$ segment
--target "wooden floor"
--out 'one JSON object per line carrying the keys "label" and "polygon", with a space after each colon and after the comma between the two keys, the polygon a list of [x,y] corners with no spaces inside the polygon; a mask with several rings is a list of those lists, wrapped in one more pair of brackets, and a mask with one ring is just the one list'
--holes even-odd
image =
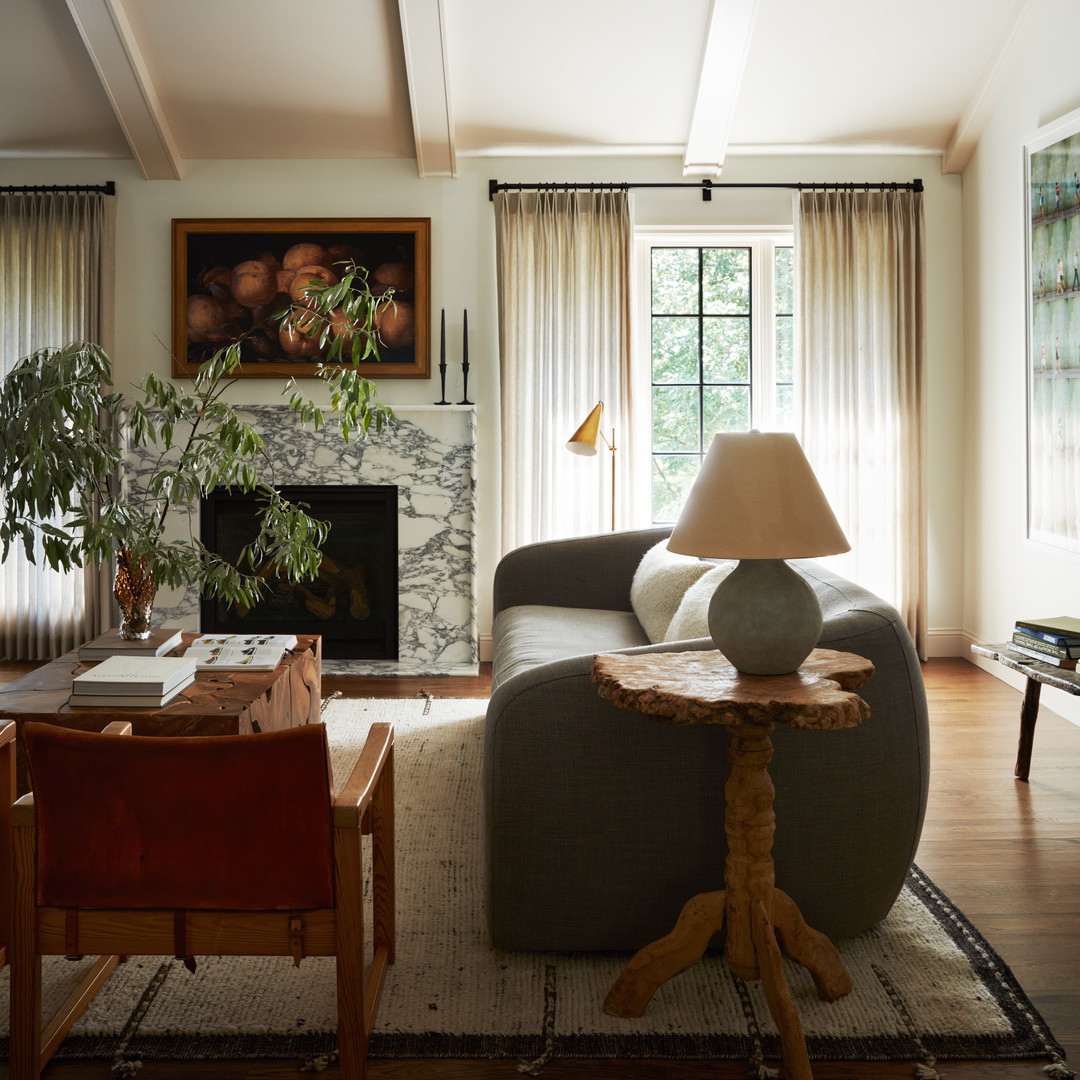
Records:
{"label": "wooden floor", "polygon": [[[932,741],[931,795],[918,862],[986,936],[1010,966],[1062,1045],[1073,1068],[1080,1071],[1080,728],[1051,713],[1056,692],[1045,690],[1028,784],[1012,778],[1021,694],[964,660],[934,660],[924,666],[931,711]],[[690,1080],[747,1077],[744,1063],[698,1062],[553,1061],[542,1072],[546,1080]],[[324,691],[364,697],[487,696],[489,680],[481,678],[411,679],[324,678]],[[514,1061],[371,1061],[370,1080],[510,1080],[518,1076]],[[258,1063],[144,1064],[139,1080],[280,1080],[298,1075],[295,1061]],[[1042,1061],[943,1063],[940,1070],[949,1080],[1040,1080]],[[912,1063],[814,1063],[817,1080],[889,1080],[912,1077]],[[108,1080],[109,1065],[55,1064],[43,1074],[47,1080]],[[18,665],[0,668],[0,683],[18,675]],[[321,1074],[328,1080],[338,1080],[336,1067]]]}

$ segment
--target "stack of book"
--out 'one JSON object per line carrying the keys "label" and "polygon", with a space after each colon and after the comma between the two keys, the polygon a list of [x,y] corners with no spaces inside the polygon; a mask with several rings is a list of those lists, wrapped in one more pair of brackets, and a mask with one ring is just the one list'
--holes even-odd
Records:
{"label": "stack of book", "polygon": [[77,656],[80,661],[99,661],[117,655],[152,657],[164,655],[182,643],[182,630],[174,628],[165,628],[152,630],[149,638],[142,640],[129,640],[121,638],[119,630],[114,627],[79,647]]}
{"label": "stack of book", "polygon": [[69,703],[73,707],[146,708],[158,708],[167,704],[195,680],[196,662],[194,658],[161,656],[157,657],[111,656],[74,678]]}
{"label": "stack of book", "polygon": [[1056,617],[1046,619],[1017,621],[1011,643],[1012,648],[1028,656],[1061,668],[1075,670],[1080,656],[1080,619],[1069,617]]}
{"label": "stack of book", "polygon": [[219,669],[230,670],[259,670],[266,671],[275,669],[287,651],[297,646],[297,637],[290,635],[243,634],[212,634],[198,637],[187,648],[184,656],[196,659],[199,670]]}

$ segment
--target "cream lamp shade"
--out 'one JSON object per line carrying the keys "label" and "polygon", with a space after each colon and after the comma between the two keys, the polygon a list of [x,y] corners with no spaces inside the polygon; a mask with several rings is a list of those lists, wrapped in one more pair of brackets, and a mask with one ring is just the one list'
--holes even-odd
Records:
{"label": "cream lamp shade", "polygon": [[601,438],[600,423],[603,410],[603,402],[598,402],[583,422],[566,443],[566,448],[576,454],[587,456],[594,456],[598,451],[597,441]]}
{"label": "cream lamp shade", "polygon": [[672,552],[708,558],[739,559],[739,564],[718,586],[709,607],[709,630],[718,648],[740,672],[768,675],[795,671],[816,644],[822,627],[821,605],[808,582],[782,560],[790,558],[815,558],[851,549],[794,434],[762,432],[716,434],[667,545]]}

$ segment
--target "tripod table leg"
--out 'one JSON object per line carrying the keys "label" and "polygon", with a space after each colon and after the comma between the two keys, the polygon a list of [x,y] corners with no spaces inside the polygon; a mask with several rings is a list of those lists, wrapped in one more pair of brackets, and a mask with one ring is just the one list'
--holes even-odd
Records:
{"label": "tripod table leg", "polygon": [[794,901],[783,890],[775,889],[773,895],[773,924],[782,952],[808,970],[812,975],[820,997],[828,1001],[833,1001],[851,992],[852,986],[849,974],[835,946],[829,938],[808,926]]}
{"label": "tripod table leg", "polygon": [[668,935],[642,948],[630,961],[608,993],[602,1010],[609,1015],[621,1017],[641,1017],[659,985],[695,964],[704,953],[711,939],[723,926],[726,890],[694,895],[683,907],[675,926]]}
{"label": "tripod table leg", "polygon": [[753,939],[756,950],[763,990],[771,1013],[779,1031],[783,1058],[783,1074],[786,1080],[813,1080],[800,1018],[783,972],[782,958],[772,925],[760,900],[753,900],[750,911]]}

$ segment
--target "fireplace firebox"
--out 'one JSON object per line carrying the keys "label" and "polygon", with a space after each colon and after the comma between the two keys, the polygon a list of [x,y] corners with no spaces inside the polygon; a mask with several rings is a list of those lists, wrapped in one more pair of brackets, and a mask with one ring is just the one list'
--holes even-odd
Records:
{"label": "fireplace firebox", "polygon": [[[292,485],[277,488],[286,499],[306,505],[312,517],[331,522],[318,579],[292,585],[266,568],[267,591],[253,608],[230,607],[214,597],[201,599],[201,625],[203,632],[321,634],[325,659],[398,659],[398,572],[397,487],[374,485]],[[233,562],[257,534],[256,515],[258,496],[218,488],[202,500],[200,510],[200,539],[210,550]]]}

